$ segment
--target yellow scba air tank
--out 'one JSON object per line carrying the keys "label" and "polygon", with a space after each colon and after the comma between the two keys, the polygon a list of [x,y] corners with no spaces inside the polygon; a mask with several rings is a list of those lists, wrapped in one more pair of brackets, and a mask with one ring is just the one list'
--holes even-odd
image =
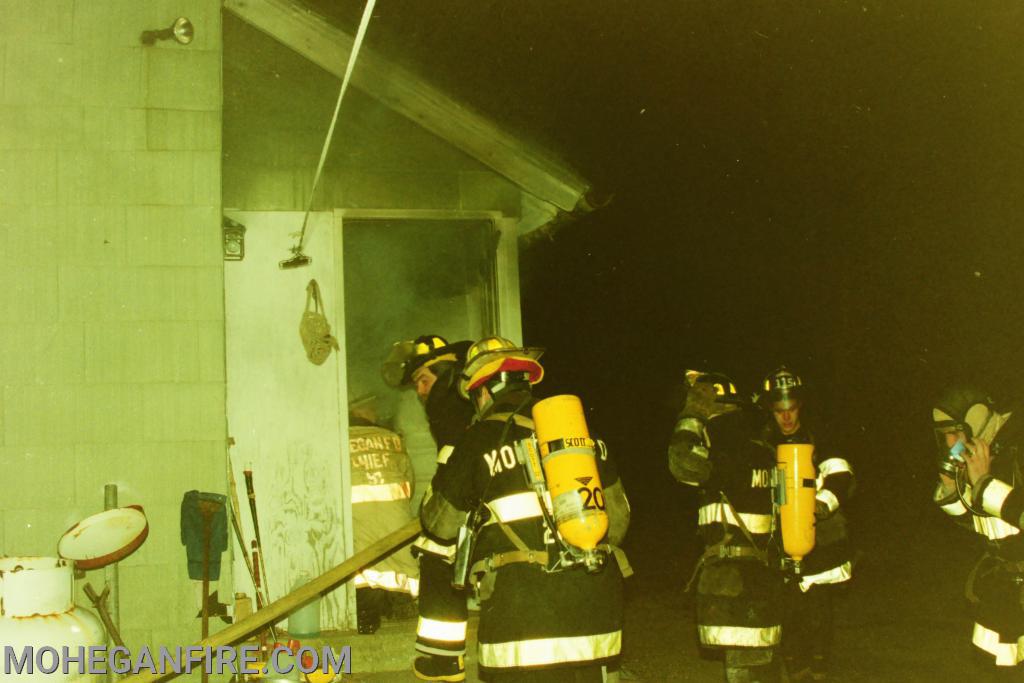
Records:
{"label": "yellow scba air tank", "polygon": [[588,566],[600,562],[594,551],[606,534],[608,526],[604,495],[597,467],[596,443],[590,438],[580,399],[572,395],[559,395],[537,402],[532,412],[544,470],[558,532],[567,543],[583,551],[587,557]]}
{"label": "yellow scba air tank", "polygon": [[777,448],[778,500],[780,511],[784,552],[798,563],[815,547],[816,472],[812,459],[814,447],[809,444],[780,444]]}

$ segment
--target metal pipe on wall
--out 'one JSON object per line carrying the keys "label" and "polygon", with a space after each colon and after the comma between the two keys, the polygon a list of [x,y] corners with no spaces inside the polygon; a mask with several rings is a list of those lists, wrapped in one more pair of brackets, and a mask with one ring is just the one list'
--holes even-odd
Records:
{"label": "metal pipe on wall", "polygon": [[[120,633],[119,604],[119,585],[118,562],[113,562],[104,567],[104,577],[107,593],[107,609],[111,621],[115,628],[116,632]],[[118,484],[109,483],[104,486],[104,510],[111,510],[118,507]],[[108,671],[106,680],[111,681],[116,680],[112,672]],[[113,639],[112,635],[108,633],[108,640]],[[112,646],[109,642],[108,648]]]}

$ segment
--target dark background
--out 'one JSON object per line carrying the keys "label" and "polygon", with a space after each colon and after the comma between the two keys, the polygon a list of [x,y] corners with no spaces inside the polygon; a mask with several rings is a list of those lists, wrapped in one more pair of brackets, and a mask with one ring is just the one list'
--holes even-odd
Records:
{"label": "dark background", "polygon": [[[1024,197],[1024,6],[1017,2],[902,0],[847,2],[456,0],[380,0],[366,42],[517,134],[558,154],[613,201],[522,252],[525,342],[547,347],[545,393],[568,391],[582,395],[593,427],[614,447],[635,509],[632,548],[642,569],[633,591],[684,582],[693,548],[693,496],[672,481],[664,462],[672,421],[671,390],[687,367],[725,369],[748,391],[777,364],[789,364],[816,390],[814,404],[855,467],[861,484],[850,514],[862,561],[853,587],[861,596],[888,595],[879,611],[910,620],[920,647],[945,626],[924,605],[944,604],[933,613],[966,620],[958,598],[976,541],[955,529],[929,504],[934,474],[929,402],[940,386],[968,378],[1009,403],[1022,396],[1022,240],[1019,233]],[[363,3],[309,3],[354,31]]]}

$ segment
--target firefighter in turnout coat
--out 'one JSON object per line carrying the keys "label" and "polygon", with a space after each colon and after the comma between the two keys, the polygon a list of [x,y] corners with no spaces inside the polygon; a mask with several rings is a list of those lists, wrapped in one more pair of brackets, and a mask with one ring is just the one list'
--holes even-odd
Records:
{"label": "firefighter in turnout coat", "polygon": [[[419,618],[417,625],[416,650],[423,654],[414,661],[414,673],[420,680],[437,681],[461,681],[465,679],[464,659],[468,616],[465,591],[452,588],[452,563],[456,545],[423,534],[413,543],[413,554],[419,558],[420,572]],[[424,408],[431,433],[438,449],[437,468],[443,470],[456,442],[466,430],[473,416],[473,409],[469,402],[458,393],[457,380],[470,342],[450,343],[438,335],[424,335],[413,341],[396,344],[384,366],[385,379],[394,386],[413,386]]]}
{"label": "firefighter in turnout coat", "polygon": [[1024,501],[1024,425],[1010,412],[1000,412],[987,393],[971,388],[954,388],[946,392],[933,406],[932,419],[939,455],[940,480],[934,499],[942,510],[987,539],[987,549],[968,576],[966,593],[974,615],[973,644],[993,658],[998,671],[1009,680],[1020,680],[1024,658],[1024,541],[1020,531]]}
{"label": "firefighter in turnout coat", "polygon": [[[480,674],[487,681],[602,681],[605,666],[617,660],[621,648],[622,576],[619,563],[609,554],[599,566],[588,567],[564,563],[558,533],[550,523],[540,496],[528,483],[527,471],[517,459],[515,443],[533,436],[531,385],[543,378],[539,349],[520,348],[504,338],[487,338],[470,348],[460,382],[461,393],[471,397],[477,411],[477,419],[456,446],[447,466],[434,477],[431,494],[420,511],[424,527],[433,537],[447,541],[474,528],[476,532],[470,562],[469,579],[477,586],[482,604],[478,636]],[[629,511],[623,487],[610,460],[600,457],[596,467],[604,487],[602,499],[608,519],[607,543],[618,545],[628,527]]]}
{"label": "firefighter in turnout coat", "polygon": [[764,440],[774,448],[783,443],[813,444],[813,461],[816,468],[815,547],[802,561],[800,575],[791,577],[786,591],[783,648],[790,680],[826,680],[828,660],[834,628],[834,586],[848,582],[852,575],[851,555],[844,509],[854,486],[853,470],[847,460],[837,455],[827,442],[820,439],[818,432],[810,429],[803,414],[804,390],[802,378],[783,366],[763,379],[761,405],[770,415],[766,423]]}
{"label": "firefighter in turnout coat", "polygon": [[[392,431],[378,425],[372,397],[349,404],[349,448],[351,471],[351,495],[354,535],[354,550],[358,552],[412,520],[413,515],[409,505],[413,480],[412,465],[401,437]],[[373,633],[380,627],[381,613],[388,610],[389,597],[405,594],[414,598],[418,594],[419,574],[416,563],[408,553],[396,552],[372,567],[363,570],[353,578],[357,596],[357,625],[360,633]]]}
{"label": "firefighter in turnout coat", "polygon": [[726,679],[731,683],[778,682],[780,669],[775,651],[781,637],[783,576],[778,568],[778,551],[773,547],[774,515],[770,474],[775,466],[775,452],[758,437],[758,416],[746,406],[730,380],[722,374],[687,372],[688,389],[685,404],[679,417],[669,447],[669,469],[678,481],[701,489],[698,525],[706,547],[692,578],[697,581],[697,620],[700,645],[723,651]]}

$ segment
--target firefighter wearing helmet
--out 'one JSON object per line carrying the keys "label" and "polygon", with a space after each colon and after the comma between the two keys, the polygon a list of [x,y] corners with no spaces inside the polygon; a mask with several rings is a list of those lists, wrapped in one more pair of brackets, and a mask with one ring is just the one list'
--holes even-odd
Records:
{"label": "firefighter wearing helmet", "polygon": [[[414,661],[414,673],[418,679],[432,681],[461,681],[465,679],[464,657],[466,644],[467,616],[466,592],[452,587],[452,563],[455,551],[455,544],[442,542],[422,534],[413,544],[413,554],[419,558],[420,577],[416,650],[422,655]],[[382,369],[385,381],[394,387],[412,387],[423,405],[432,436],[438,449],[437,468],[443,470],[456,442],[472,420],[473,410],[468,401],[459,394],[457,384],[469,342],[450,343],[439,335],[423,335],[414,340],[395,344]]]}
{"label": "firefighter wearing helmet", "polygon": [[1019,680],[1024,659],[1024,540],[1020,532],[1024,510],[1024,489],[1020,482],[1020,474],[1024,469],[1024,429],[1020,418],[1013,419],[1011,411],[1002,411],[985,392],[969,386],[948,389],[933,405],[932,418],[938,456],[939,482],[934,499],[942,510],[987,539],[987,550],[970,573],[965,591],[975,619],[972,641],[975,646],[992,657],[997,668],[1007,679]]}
{"label": "firefighter wearing helmet", "polygon": [[802,378],[784,365],[767,376],[762,381],[760,405],[768,415],[764,429],[764,438],[773,448],[783,444],[809,444],[813,446],[812,462],[815,469],[814,548],[801,562],[799,574],[790,575],[785,596],[785,611],[782,648],[791,680],[826,680],[834,623],[834,595],[837,585],[847,582],[853,574],[844,509],[854,486],[853,470],[847,460],[839,456],[815,424],[812,429],[805,407],[805,388]]}
{"label": "firefighter wearing helmet", "polygon": [[734,383],[722,373],[686,372],[686,398],[668,448],[669,470],[679,482],[701,489],[697,525],[707,546],[695,569],[688,588],[696,582],[698,635],[701,646],[723,652],[727,682],[778,682],[781,673],[775,650],[781,638],[783,576],[778,567],[778,552],[773,546],[774,523],[771,474],[775,466],[775,453],[759,437],[759,418],[737,391]]}
{"label": "firefighter wearing helmet", "polygon": [[[544,377],[540,349],[521,347],[504,338],[491,336],[472,345],[459,380],[459,391],[473,402],[477,416],[432,484],[432,492],[420,511],[425,531],[441,542],[459,539],[455,578],[476,585],[482,605],[478,636],[479,667],[483,678],[496,681],[602,681],[606,666],[617,661],[621,645],[623,570],[616,547],[625,535],[630,514],[623,488],[607,452],[588,436],[578,398],[562,396],[536,401],[531,388]],[[567,462],[581,474],[566,488]]]}

